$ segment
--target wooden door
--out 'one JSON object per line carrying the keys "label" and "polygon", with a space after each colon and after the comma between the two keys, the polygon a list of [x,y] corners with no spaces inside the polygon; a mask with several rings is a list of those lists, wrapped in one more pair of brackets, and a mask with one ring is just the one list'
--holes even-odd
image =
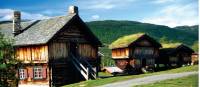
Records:
{"label": "wooden door", "polygon": [[76,57],[77,57],[78,53],[78,48],[77,50],[78,47],[76,42],[70,42],[70,51],[69,52]]}
{"label": "wooden door", "polygon": [[146,58],[143,58],[142,61],[142,67],[145,67],[146,65]]}

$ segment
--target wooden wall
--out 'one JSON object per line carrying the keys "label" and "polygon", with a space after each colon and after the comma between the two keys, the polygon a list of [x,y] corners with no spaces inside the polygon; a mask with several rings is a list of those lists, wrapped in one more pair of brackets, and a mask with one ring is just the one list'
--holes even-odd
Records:
{"label": "wooden wall", "polygon": [[79,44],[79,48],[78,46],[79,50],[79,52],[78,50],[79,54],[83,57],[90,58],[96,58],[97,56],[97,48],[96,48],[89,44]]}
{"label": "wooden wall", "polygon": [[56,35],[56,38],[52,39],[55,41],[60,42],[67,42],[71,41],[78,42],[83,42],[81,43],[86,42],[88,41],[86,39],[85,41],[85,36],[84,35],[77,26],[73,25],[66,27],[66,29],[65,29]]}
{"label": "wooden wall", "polygon": [[137,57],[138,58],[142,57],[151,56],[153,57],[154,53],[154,48],[152,47],[135,47],[137,48],[132,48],[132,52],[131,53],[132,57]]}
{"label": "wooden wall", "polygon": [[118,49],[112,49],[112,58],[116,59],[119,58],[128,58],[129,54],[129,49],[127,48],[120,48]]}
{"label": "wooden wall", "polygon": [[198,64],[198,59],[199,61],[198,57],[199,59],[198,54],[194,54],[196,53],[192,54],[191,59],[191,63],[192,65],[197,64]]}
{"label": "wooden wall", "polygon": [[49,58],[52,59],[64,58],[68,57],[69,45],[69,43],[61,42],[53,42],[49,44]]}
{"label": "wooden wall", "polygon": [[42,45],[40,46],[32,46],[20,47],[16,48],[16,55],[15,53],[16,58],[20,60],[26,62],[24,63],[28,62],[26,63],[32,62],[36,62],[40,63],[41,61],[41,63],[49,61],[48,60],[48,46],[44,45],[42,47]]}

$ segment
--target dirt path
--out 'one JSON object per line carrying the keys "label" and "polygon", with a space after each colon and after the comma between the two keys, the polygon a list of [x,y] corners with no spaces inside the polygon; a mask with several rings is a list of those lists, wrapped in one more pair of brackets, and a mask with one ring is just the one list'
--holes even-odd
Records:
{"label": "dirt path", "polygon": [[146,77],[133,79],[124,81],[118,82],[113,83],[100,86],[98,87],[132,87],[136,85],[140,85],[145,84],[153,83],[164,80],[178,78],[187,76],[195,74],[198,74],[198,72],[183,72],[185,73],[180,73],[168,74],[164,74],[158,75],[148,76]]}

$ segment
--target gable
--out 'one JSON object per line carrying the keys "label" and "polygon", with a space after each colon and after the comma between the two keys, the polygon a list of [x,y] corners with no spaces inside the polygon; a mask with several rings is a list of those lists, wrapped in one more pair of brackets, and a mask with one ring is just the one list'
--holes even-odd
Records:
{"label": "gable", "polygon": [[142,40],[136,43],[139,44],[141,46],[152,46],[152,43],[150,41],[143,39],[145,40]]}
{"label": "gable", "polygon": [[78,43],[83,42],[87,42],[86,38],[85,40],[85,35],[84,34],[80,29],[80,28],[75,25],[71,24],[70,24],[65,27],[64,28],[64,29],[60,31],[60,32],[56,34],[52,40],[52,41],[65,42],[69,42],[71,41],[76,42],[80,42]]}
{"label": "gable", "polygon": [[72,20],[61,29],[57,32],[51,40],[54,41],[70,41],[82,43],[90,43],[96,46],[102,46],[101,42],[99,40],[87,26],[80,18],[81,17],[77,16],[72,19],[74,20]]}
{"label": "gable", "polygon": [[161,44],[156,41],[156,40],[149,36],[145,34],[146,35],[144,35],[139,38],[134,42],[129,45],[129,47],[142,46],[149,46],[158,48],[161,47]]}

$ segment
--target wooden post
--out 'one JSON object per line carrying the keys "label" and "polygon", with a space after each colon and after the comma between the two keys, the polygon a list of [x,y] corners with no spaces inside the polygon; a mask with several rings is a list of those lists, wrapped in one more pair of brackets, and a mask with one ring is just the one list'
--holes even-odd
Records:
{"label": "wooden post", "polygon": [[89,68],[87,66],[86,70],[86,74],[87,76],[86,80],[89,80]]}

